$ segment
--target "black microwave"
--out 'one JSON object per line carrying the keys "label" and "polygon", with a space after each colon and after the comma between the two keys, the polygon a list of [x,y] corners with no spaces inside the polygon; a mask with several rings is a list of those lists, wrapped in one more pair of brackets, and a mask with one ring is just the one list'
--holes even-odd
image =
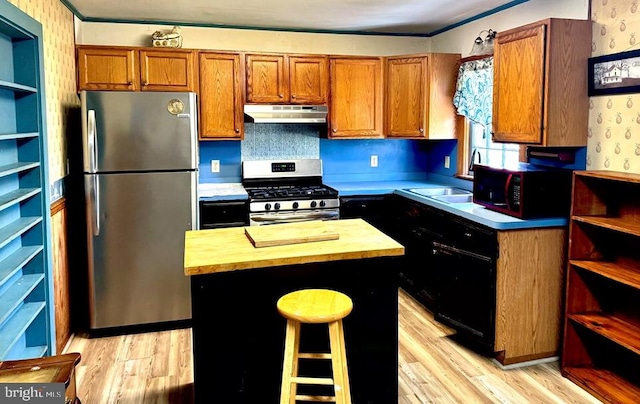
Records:
{"label": "black microwave", "polygon": [[570,210],[572,179],[572,170],[537,166],[526,163],[519,163],[508,167],[501,168],[478,164],[474,164],[473,197],[473,202],[495,211],[522,219],[553,217],[568,217]]}

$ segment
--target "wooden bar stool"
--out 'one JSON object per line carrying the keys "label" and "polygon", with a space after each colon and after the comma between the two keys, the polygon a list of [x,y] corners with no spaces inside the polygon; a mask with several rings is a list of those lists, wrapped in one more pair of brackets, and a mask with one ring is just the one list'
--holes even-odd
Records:
{"label": "wooden bar stool", "polygon": [[[346,295],[336,291],[324,289],[303,289],[283,295],[277,302],[277,307],[280,314],[287,319],[282,382],[280,404],[295,404],[296,400],[322,402],[335,402],[339,404],[351,404],[351,400],[342,320],[352,311],[353,305],[352,300]],[[299,353],[301,323],[327,323],[329,330],[330,353]],[[331,359],[333,378],[298,377],[298,361],[300,359]],[[314,385],[334,385],[334,396],[321,396],[297,395],[297,384]]]}

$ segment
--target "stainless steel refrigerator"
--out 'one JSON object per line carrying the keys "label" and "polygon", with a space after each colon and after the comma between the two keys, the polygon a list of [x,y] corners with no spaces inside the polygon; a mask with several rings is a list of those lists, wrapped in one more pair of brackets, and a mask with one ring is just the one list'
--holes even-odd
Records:
{"label": "stainless steel refrigerator", "polygon": [[197,166],[198,161],[196,97],[194,93],[153,92],[82,91],[81,95],[82,109],[84,182],[87,211],[88,266],[90,329],[98,329],[191,319],[190,282],[183,272],[184,242],[185,231],[197,228]]}

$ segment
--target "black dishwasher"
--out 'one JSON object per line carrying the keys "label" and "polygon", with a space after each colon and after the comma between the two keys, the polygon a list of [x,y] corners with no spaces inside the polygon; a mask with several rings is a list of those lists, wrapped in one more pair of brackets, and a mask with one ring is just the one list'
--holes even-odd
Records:
{"label": "black dishwasher", "polygon": [[222,200],[220,201],[200,201],[199,205],[200,209],[200,230],[230,227],[237,227],[249,225],[249,209],[247,200]]}
{"label": "black dishwasher", "polygon": [[495,337],[496,277],[496,264],[498,252],[497,231],[454,218],[452,218],[448,227],[446,241],[433,243],[434,264],[437,268],[436,272],[438,289],[434,314],[435,319],[457,330],[459,334],[482,348],[492,352],[494,347]]}

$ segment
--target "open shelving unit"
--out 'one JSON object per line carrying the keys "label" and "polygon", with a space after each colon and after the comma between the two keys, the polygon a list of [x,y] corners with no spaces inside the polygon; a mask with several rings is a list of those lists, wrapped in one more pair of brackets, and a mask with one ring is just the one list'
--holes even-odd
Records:
{"label": "open shelving unit", "polygon": [[51,270],[48,184],[46,172],[46,135],[42,59],[42,29],[40,24],[15,7],[4,0],[0,0],[0,122],[0,361],[31,358],[55,354],[53,322],[53,296]]}
{"label": "open shelving unit", "polygon": [[569,233],[569,260],[566,289],[565,322],[561,370],[562,374],[604,402],[617,403],[640,403],[640,331],[640,175],[609,171],[574,171],[571,217]]}

